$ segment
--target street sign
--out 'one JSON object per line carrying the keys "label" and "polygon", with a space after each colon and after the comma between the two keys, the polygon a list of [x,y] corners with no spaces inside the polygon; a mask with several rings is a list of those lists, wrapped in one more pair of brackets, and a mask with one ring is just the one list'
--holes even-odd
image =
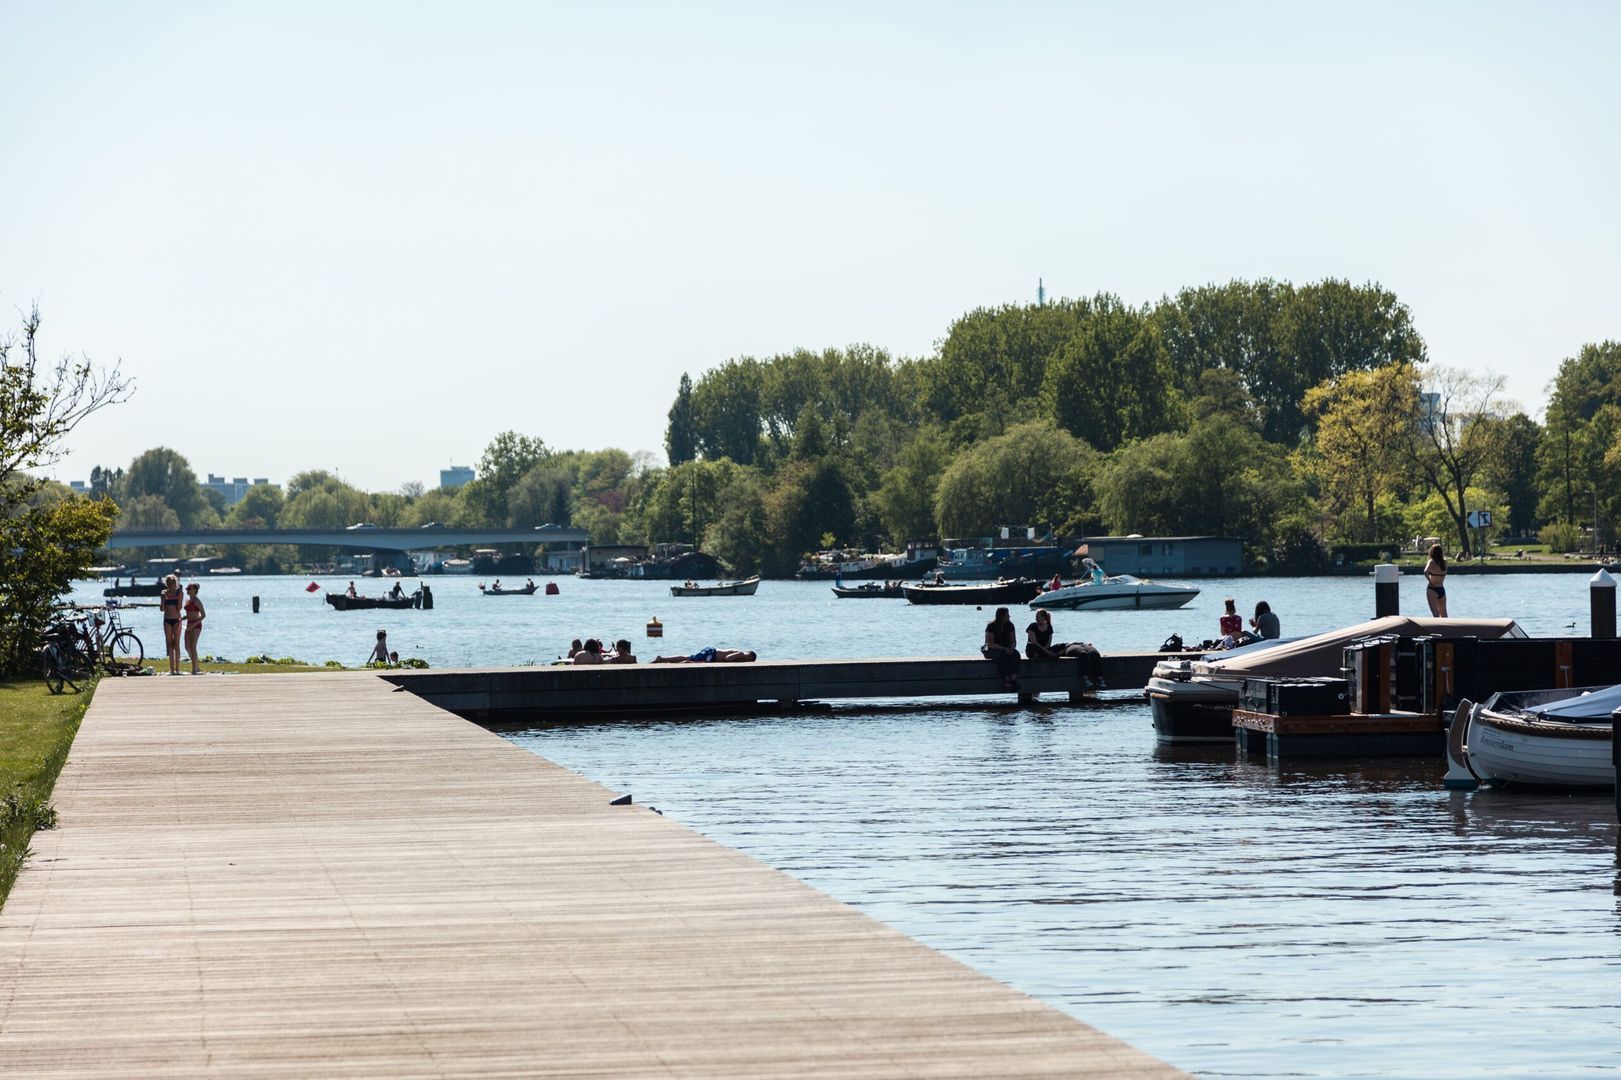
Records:
{"label": "street sign", "polygon": [[1474,510],[1468,512],[1466,516],[1468,527],[1473,528],[1491,528],[1493,523],[1493,512],[1489,510]]}

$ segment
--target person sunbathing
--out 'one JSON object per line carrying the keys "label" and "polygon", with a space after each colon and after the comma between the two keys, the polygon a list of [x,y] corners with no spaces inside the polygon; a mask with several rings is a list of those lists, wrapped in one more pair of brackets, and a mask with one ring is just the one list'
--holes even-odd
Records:
{"label": "person sunbathing", "polygon": [[655,657],[653,663],[712,663],[753,662],[758,658],[755,651],[706,647],[691,655],[661,656]]}

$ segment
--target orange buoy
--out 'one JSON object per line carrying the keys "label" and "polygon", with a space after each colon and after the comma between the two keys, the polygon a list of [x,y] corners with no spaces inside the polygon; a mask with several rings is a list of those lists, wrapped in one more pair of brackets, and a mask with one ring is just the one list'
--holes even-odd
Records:
{"label": "orange buoy", "polygon": [[663,626],[655,616],[646,625],[646,636],[650,638],[658,638],[662,637],[663,631]]}

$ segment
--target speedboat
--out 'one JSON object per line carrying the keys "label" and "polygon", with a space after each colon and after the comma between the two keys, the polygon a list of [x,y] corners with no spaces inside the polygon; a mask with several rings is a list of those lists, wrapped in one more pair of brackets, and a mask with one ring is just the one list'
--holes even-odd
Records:
{"label": "speedboat", "polygon": [[1265,640],[1234,649],[1206,654],[1200,658],[1163,661],[1156,665],[1145,691],[1151,707],[1158,743],[1204,743],[1232,741],[1232,711],[1238,704],[1245,678],[1329,677],[1342,675],[1345,646],[1361,639],[1383,636],[1413,637],[1431,634],[1451,638],[1524,638],[1528,635],[1511,619],[1448,619],[1390,616],[1307,637]]}
{"label": "speedboat", "polygon": [[1029,602],[1031,607],[1058,609],[1173,609],[1182,607],[1200,593],[1199,589],[1184,585],[1169,585],[1142,579],[1128,574],[1108,576],[1100,583],[1088,580],[1041,593]]}
{"label": "speedboat", "polygon": [[1506,782],[1563,787],[1606,788],[1615,786],[1617,773],[1612,754],[1615,711],[1621,708],[1621,685],[1534,691],[1507,691],[1494,694],[1482,704],[1461,703],[1453,719],[1448,739],[1446,787],[1468,791],[1480,785]]}

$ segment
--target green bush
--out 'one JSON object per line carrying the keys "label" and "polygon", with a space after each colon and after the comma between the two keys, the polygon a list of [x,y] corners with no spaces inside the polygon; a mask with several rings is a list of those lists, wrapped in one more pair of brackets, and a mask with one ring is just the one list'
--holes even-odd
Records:
{"label": "green bush", "polygon": [[1570,552],[1579,550],[1583,543],[1582,530],[1570,521],[1557,521],[1543,527],[1538,534],[1539,542],[1547,545],[1552,553]]}

